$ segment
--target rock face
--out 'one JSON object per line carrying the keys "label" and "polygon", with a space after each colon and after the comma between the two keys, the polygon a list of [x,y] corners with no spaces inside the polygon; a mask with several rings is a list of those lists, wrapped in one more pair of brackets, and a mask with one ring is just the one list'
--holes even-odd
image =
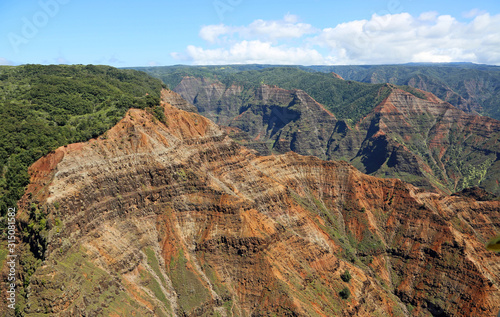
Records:
{"label": "rock face", "polygon": [[[31,183],[22,201],[18,219],[24,228],[37,228],[34,219],[44,219],[45,228],[36,240],[24,241],[43,261],[26,280],[25,295],[19,297],[20,309],[28,316],[174,316],[378,316],[494,316],[500,308],[500,256],[486,250],[483,243],[500,230],[500,201],[477,201],[469,197],[441,195],[424,191],[397,179],[380,179],[362,174],[346,162],[323,161],[315,157],[290,153],[262,157],[236,143],[217,125],[200,115],[180,110],[163,102],[166,124],[161,123],[146,111],[133,109],[114,127],[98,139],[61,148],[36,162],[30,169]],[[262,98],[307,99],[303,94],[262,89]]]}
{"label": "rock face", "polygon": [[325,72],[335,72],[341,75],[347,80],[352,80],[370,83],[390,83],[398,85],[407,85],[430,92],[460,109],[469,112],[478,112],[496,119],[500,121],[500,113],[498,105],[500,72],[498,66],[480,65],[468,63],[439,64],[389,65],[353,66],[345,66],[319,67],[314,70]]}
{"label": "rock face", "polygon": [[170,90],[166,89],[164,89],[161,96],[162,100],[167,103],[181,110],[187,111],[190,112],[198,113],[197,109],[193,104],[188,102],[178,94]]}
{"label": "rock face", "polygon": [[361,122],[357,127],[365,126],[366,130],[373,133],[367,141],[381,147],[385,155],[376,163],[373,151],[362,150],[366,152],[353,160],[368,161],[371,165],[355,163],[361,170],[370,173],[376,170],[379,175],[384,169],[387,176],[404,178],[409,174],[445,184],[445,189],[454,191],[480,184],[484,188],[496,193],[500,193],[500,188],[497,181],[500,177],[500,143],[500,121],[485,117],[470,115],[441,100],[429,93],[425,93],[425,101],[406,92],[396,89]]}
{"label": "rock face", "polygon": [[285,90],[264,85],[253,91],[234,85],[228,88],[216,80],[187,77],[174,89],[197,107],[200,113],[220,124],[236,128],[231,135],[235,140],[266,155],[273,153],[285,153],[291,150],[304,155],[313,155],[323,159],[348,161],[361,171],[376,176],[399,178],[421,187],[451,193],[466,188],[478,185],[499,195],[500,163],[500,121],[489,118],[468,114],[424,91],[417,91],[418,97],[388,84],[383,88],[391,91],[387,98],[374,107],[373,111],[356,123],[339,120],[322,106],[301,90]]}

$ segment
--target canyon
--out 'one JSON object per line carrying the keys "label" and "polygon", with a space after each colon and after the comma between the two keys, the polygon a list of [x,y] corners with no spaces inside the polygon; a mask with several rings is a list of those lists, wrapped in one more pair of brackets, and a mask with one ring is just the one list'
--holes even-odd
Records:
{"label": "canyon", "polygon": [[[407,316],[495,316],[500,308],[500,255],[485,249],[485,243],[500,231],[500,202],[484,195],[463,193],[451,196],[434,184],[432,192],[395,178],[377,178],[358,171],[364,167],[367,173],[381,144],[392,149],[380,166],[398,166],[401,172],[412,172],[404,166],[435,174],[406,145],[423,130],[413,131],[414,113],[422,114],[422,126],[433,132],[431,145],[441,157],[451,157],[450,148],[457,144],[442,136],[455,129],[466,145],[471,135],[475,143],[498,147],[491,136],[498,132],[498,121],[478,121],[428,94],[425,101],[395,88],[370,115],[351,127],[303,92],[262,85],[256,92],[256,103],[244,111],[224,107],[238,100],[239,86],[221,87],[211,82],[203,86],[207,101],[215,95],[219,109],[203,108],[192,98],[185,101],[173,91],[163,90],[161,105],[165,120],[160,120],[148,109],[130,109],[121,121],[102,135],[87,142],[65,145],[36,161],[29,169],[30,183],[19,205],[18,221],[26,234],[22,242],[24,279],[18,308],[27,316]],[[403,129],[412,137],[395,143],[393,135]],[[353,165],[333,159],[358,154]],[[457,118],[469,121],[463,126],[454,123]]]}
{"label": "canyon", "polygon": [[467,113],[425,91],[416,89],[407,91],[398,86],[387,84],[379,87],[380,102],[373,104],[368,112],[357,121],[336,118],[334,108],[323,106],[301,89],[286,89],[264,84],[252,89],[236,82],[229,86],[214,78],[187,76],[173,89],[196,107],[199,113],[209,118],[220,125],[229,127],[230,136],[243,145],[255,149],[262,155],[292,151],[305,155],[313,155],[322,159],[347,161],[363,172],[374,176],[397,178],[426,189],[449,194],[470,187],[479,186],[495,194],[500,194],[500,141],[500,121],[487,117]]}

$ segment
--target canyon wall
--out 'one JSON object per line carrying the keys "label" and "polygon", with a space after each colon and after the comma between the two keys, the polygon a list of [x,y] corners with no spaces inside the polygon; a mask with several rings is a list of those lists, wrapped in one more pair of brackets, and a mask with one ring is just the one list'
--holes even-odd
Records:
{"label": "canyon wall", "polygon": [[[28,262],[24,260],[25,286],[19,299],[21,311],[27,316],[265,316],[493,316],[500,310],[500,256],[485,249],[484,243],[500,230],[500,201],[478,201],[467,196],[451,196],[428,192],[397,179],[381,179],[363,174],[347,162],[327,161],[290,152],[279,155],[258,156],[255,150],[245,148],[231,139],[226,130],[196,113],[183,111],[163,101],[165,123],[161,122],[146,110],[131,109],[117,125],[97,139],[60,148],[39,160],[30,168],[31,182],[22,200],[18,218],[24,231],[34,233],[24,239],[25,258],[40,261],[30,272]],[[268,91],[263,87],[261,99],[294,101],[325,112],[301,92]],[[313,138],[321,144],[322,126],[318,125]],[[378,136],[391,129],[380,120]],[[377,111],[381,113],[395,101],[389,98]],[[321,118],[337,127],[333,114]],[[175,100],[189,108],[169,91],[167,101]],[[396,92],[392,98],[410,98]]]}

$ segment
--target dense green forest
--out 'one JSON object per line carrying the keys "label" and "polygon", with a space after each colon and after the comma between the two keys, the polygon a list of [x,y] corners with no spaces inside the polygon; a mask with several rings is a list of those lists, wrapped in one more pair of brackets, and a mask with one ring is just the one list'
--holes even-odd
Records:
{"label": "dense green forest", "polygon": [[74,66],[52,65],[48,66],[34,65],[25,65],[16,67],[0,66],[0,169],[2,173],[0,179],[0,202],[1,214],[5,215],[7,208],[15,206],[29,180],[27,168],[39,158],[60,146],[75,142],[84,141],[99,136],[120,120],[128,109],[132,107],[147,108],[158,104],[162,87],[161,81],[153,78],[142,72],[131,70],[120,70],[109,66],[79,65]]}
{"label": "dense green forest", "polygon": [[[318,72],[302,67],[267,67],[263,65],[246,65],[242,66],[211,66],[201,67],[183,66],[139,68],[160,79],[171,89],[175,88],[185,76],[201,77],[218,80],[227,86],[234,84],[240,85],[247,89],[255,89],[262,84],[274,85],[284,89],[301,89],[323,105],[339,119],[343,119],[350,123],[356,122],[365,116],[390,93],[390,88],[384,84],[372,84],[353,81],[347,81],[336,78],[329,73]],[[398,87],[409,92],[420,98],[425,96],[409,86],[400,86]]]}

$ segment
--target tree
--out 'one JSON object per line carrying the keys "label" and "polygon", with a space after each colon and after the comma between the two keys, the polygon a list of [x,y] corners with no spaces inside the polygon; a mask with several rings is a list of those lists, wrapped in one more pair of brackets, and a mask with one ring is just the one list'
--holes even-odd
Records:
{"label": "tree", "polygon": [[350,292],[348,288],[346,287],[344,287],[339,293],[339,294],[342,299],[348,299],[350,295]]}
{"label": "tree", "polygon": [[351,279],[352,278],[349,271],[347,269],[344,271],[345,272],[341,274],[341,278],[344,282],[348,283]]}

